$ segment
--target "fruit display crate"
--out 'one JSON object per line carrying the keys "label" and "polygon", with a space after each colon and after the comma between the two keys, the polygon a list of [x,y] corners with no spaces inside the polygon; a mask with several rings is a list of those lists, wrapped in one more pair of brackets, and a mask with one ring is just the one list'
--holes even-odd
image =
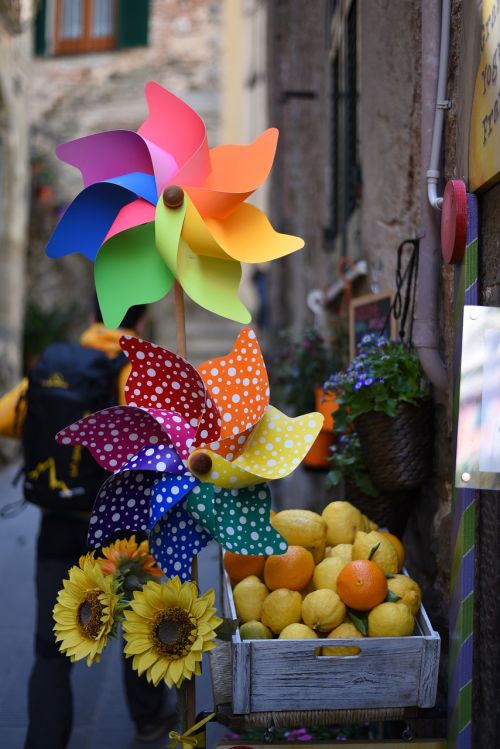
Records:
{"label": "fruit display crate", "polygon": [[[238,629],[234,632],[229,648],[221,648],[220,655],[227,658],[226,670],[232,673],[231,695],[232,709],[235,714],[245,714],[264,711],[297,710],[336,710],[382,708],[433,707],[436,699],[440,649],[440,636],[433,628],[422,605],[416,619],[415,635],[405,637],[370,637],[359,639],[335,639],[335,646],[353,646],[360,649],[359,655],[350,656],[321,656],[317,650],[323,646],[332,646],[332,641],[325,638],[297,640],[286,639],[258,640],[242,640]],[[225,617],[238,621],[230,581],[223,570],[222,585],[223,612]]]}

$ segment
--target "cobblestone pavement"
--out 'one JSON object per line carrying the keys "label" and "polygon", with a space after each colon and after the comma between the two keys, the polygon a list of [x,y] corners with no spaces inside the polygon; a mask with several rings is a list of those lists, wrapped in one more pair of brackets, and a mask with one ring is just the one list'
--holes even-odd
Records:
{"label": "cobblestone pavement", "polygon": [[[0,620],[0,660],[2,677],[0,681],[0,748],[5,749],[22,749],[26,729],[27,683],[31,667],[34,624],[34,588],[33,571],[35,542],[40,514],[35,507],[29,505],[16,517],[0,518],[0,573],[2,597]],[[146,744],[133,741],[134,730],[126,709],[121,680],[121,667],[118,641],[112,641],[104,653],[101,662],[89,668],[83,663],[76,664],[73,673],[75,704],[74,729],[69,749],[140,749],[147,746],[153,749],[166,749],[169,741],[167,736],[155,743]],[[217,584],[217,547],[212,545],[205,550],[199,565],[201,591]],[[17,469],[13,466],[0,472],[0,507],[20,498],[20,488],[14,488],[11,483]],[[206,662],[203,675],[197,681],[197,710],[211,710],[213,706],[208,667]],[[208,728],[207,745],[210,749],[227,730],[212,723]]]}

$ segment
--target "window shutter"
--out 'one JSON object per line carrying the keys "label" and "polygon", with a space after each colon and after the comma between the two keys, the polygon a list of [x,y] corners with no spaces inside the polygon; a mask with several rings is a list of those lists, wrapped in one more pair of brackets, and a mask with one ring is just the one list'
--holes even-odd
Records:
{"label": "window shutter", "polygon": [[148,40],[149,0],[119,0],[118,5],[118,23],[117,48],[124,48],[138,46],[147,46]]}
{"label": "window shutter", "polygon": [[35,30],[34,37],[35,55],[43,55],[46,50],[46,7],[47,3],[46,0],[40,0],[38,4],[38,8],[35,21]]}

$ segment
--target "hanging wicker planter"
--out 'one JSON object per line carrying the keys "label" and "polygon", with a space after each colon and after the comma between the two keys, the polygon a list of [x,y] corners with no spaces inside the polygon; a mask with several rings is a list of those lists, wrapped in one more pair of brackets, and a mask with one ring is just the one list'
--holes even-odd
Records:
{"label": "hanging wicker planter", "polygon": [[362,414],[355,419],[355,428],[359,438],[368,470],[375,485],[382,491],[395,491],[413,489],[422,484],[429,474],[431,458],[431,402],[427,399],[417,406],[403,402],[398,403],[396,417],[391,417],[382,412],[374,411]]}
{"label": "hanging wicker planter", "polygon": [[384,527],[400,538],[405,530],[410,515],[417,497],[417,490],[391,491],[383,491],[376,497],[363,493],[353,480],[346,477],[344,481],[345,499],[356,507],[369,518],[377,523],[380,527]]}

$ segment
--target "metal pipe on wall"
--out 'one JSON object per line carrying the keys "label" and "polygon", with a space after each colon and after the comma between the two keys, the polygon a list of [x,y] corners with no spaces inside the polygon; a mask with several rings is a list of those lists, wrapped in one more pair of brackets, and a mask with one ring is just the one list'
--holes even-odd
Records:
{"label": "metal pipe on wall", "polygon": [[437,87],[439,67],[448,66],[448,55],[443,59],[449,44],[441,45],[442,34],[449,35],[450,0],[443,0],[441,15],[436,0],[422,0],[421,9],[421,154],[422,173],[421,180],[421,234],[419,268],[414,326],[414,344],[425,372],[431,383],[439,390],[447,390],[448,378],[446,368],[439,353],[438,298],[439,271],[441,263],[439,225],[435,211],[436,199],[433,207],[428,199],[428,176],[425,170],[426,165],[430,165],[430,171],[438,173],[429,175],[435,185],[439,174],[436,165],[432,165],[431,154],[439,154],[443,121],[442,104],[439,99]]}

